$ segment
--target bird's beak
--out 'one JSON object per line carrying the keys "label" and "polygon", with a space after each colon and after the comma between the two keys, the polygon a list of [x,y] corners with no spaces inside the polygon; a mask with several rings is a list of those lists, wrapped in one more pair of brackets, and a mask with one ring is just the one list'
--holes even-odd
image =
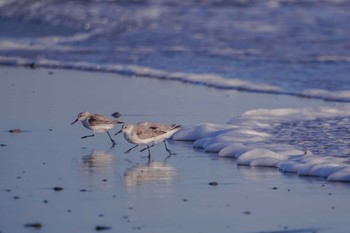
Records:
{"label": "bird's beak", "polygon": [[123,131],[121,130],[116,133],[113,135],[117,135],[121,133]]}
{"label": "bird's beak", "polygon": [[76,120],[71,123],[71,125],[75,124],[78,120],[77,118]]}
{"label": "bird's beak", "polygon": [[126,122],[118,121],[117,125],[118,124],[124,124]]}

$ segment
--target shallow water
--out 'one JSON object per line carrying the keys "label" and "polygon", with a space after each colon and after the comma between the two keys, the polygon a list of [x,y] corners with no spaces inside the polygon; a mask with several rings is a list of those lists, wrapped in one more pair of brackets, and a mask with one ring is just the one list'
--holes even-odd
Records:
{"label": "shallow water", "polygon": [[[128,155],[122,153],[131,146],[121,136],[115,137],[118,145],[111,149],[107,135],[99,134],[94,137],[83,140],[79,138],[90,133],[80,125],[69,125],[80,111],[89,110],[107,115],[115,111],[125,113],[121,120],[133,122],[144,120],[181,123],[187,125],[208,121],[225,122],[233,116],[258,106],[271,107],[323,106],[331,104],[320,101],[262,94],[250,94],[232,91],[226,92],[206,88],[146,79],[133,79],[116,75],[71,71],[1,67],[0,99],[3,115],[0,125],[0,143],[7,145],[0,147],[0,215],[0,232],[32,232],[24,224],[38,222],[42,224],[41,230],[46,232],[94,232],[97,225],[113,227],[111,231],[174,232],[184,231],[195,232],[274,232],[278,231],[297,232],[346,232],[349,227],[348,219],[350,206],[348,200],[350,189],[347,183],[326,183],[324,179],[299,177],[292,174],[283,174],[276,169],[239,166],[233,158],[220,158],[215,154],[205,153],[201,150],[193,150],[192,143],[173,141],[168,146],[178,154],[168,159],[162,144],[152,147],[152,163],[147,163],[146,155],[136,150]],[[17,128],[27,131],[19,134],[11,134],[6,131]],[[63,187],[62,191],[54,191],[52,187]],[[208,185],[212,181],[218,182],[217,186]],[[182,95],[175,95],[180,88]]]}

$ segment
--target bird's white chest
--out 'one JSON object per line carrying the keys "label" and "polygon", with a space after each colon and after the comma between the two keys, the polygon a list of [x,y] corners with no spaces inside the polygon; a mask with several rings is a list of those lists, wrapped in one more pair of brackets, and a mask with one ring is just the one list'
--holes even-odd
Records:
{"label": "bird's white chest", "polygon": [[86,119],[82,121],[83,126],[88,129],[91,130],[92,130],[90,125],[88,121],[88,119]]}
{"label": "bird's white chest", "polygon": [[140,139],[136,133],[126,132],[128,133],[124,133],[124,137],[129,143],[136,144],[147,144],[151,141],[149,140],[144,140]]}

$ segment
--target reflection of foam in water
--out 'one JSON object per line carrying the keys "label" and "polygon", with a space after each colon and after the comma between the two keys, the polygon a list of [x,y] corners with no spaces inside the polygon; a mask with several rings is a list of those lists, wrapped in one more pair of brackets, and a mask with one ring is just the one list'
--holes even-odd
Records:
{"label": "reflection of foam in water", "polygon": [[140,185],[153,183],[156,184],[168,184],[172,181],[176,174],[176,170],[172,167],[169,166],[164,163],[158,162],[152,162],[144,166],[140,166],[138,165],[133,167],[125,172],[124,177],[124,182],[127,187],[139,186]]}
{"label": "reflection of foam in water", "polygon": [[280,172],[277,170],[273,168],[262,167],[252,166],[238,166],[237,168],[239,172],[246,180],[253,181],[259,181],[268,179],[272,177],[276,177]]}
{"label": "reflection of foam in water", "polygon": [[81,166],[83,170],[83,171],[91,173],[97,172],[100,173],[110,173],[112,169],[113,160],[113,156],[110,153],[102,151],[98,151],[92,150],[89,154],[82,157],[82,161]]}

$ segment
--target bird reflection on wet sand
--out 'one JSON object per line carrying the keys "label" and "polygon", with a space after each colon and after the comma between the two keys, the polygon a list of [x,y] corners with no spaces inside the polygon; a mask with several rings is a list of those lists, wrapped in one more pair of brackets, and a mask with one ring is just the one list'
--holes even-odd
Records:
{"label": "bird reflection on wet sand", "polygon": [[138,186],[146,184],[160,184],[164,185],[170,184],[176,175],[176,169],[168,165],[164,162],[150,162],[145,165],[136,165],[127,170],[124,174],[124,183],[127,187],[131,187]]}
{"label": "bird reflection on wet sand", "polygon": [[113,166],[113,156],[110,152],[110,150],[104,151],[96,151],[92,149],[89,154],[83,156],[81,166],[84,172],[93,173],[95,172],[100,173],[108,173],[112,172]]}

